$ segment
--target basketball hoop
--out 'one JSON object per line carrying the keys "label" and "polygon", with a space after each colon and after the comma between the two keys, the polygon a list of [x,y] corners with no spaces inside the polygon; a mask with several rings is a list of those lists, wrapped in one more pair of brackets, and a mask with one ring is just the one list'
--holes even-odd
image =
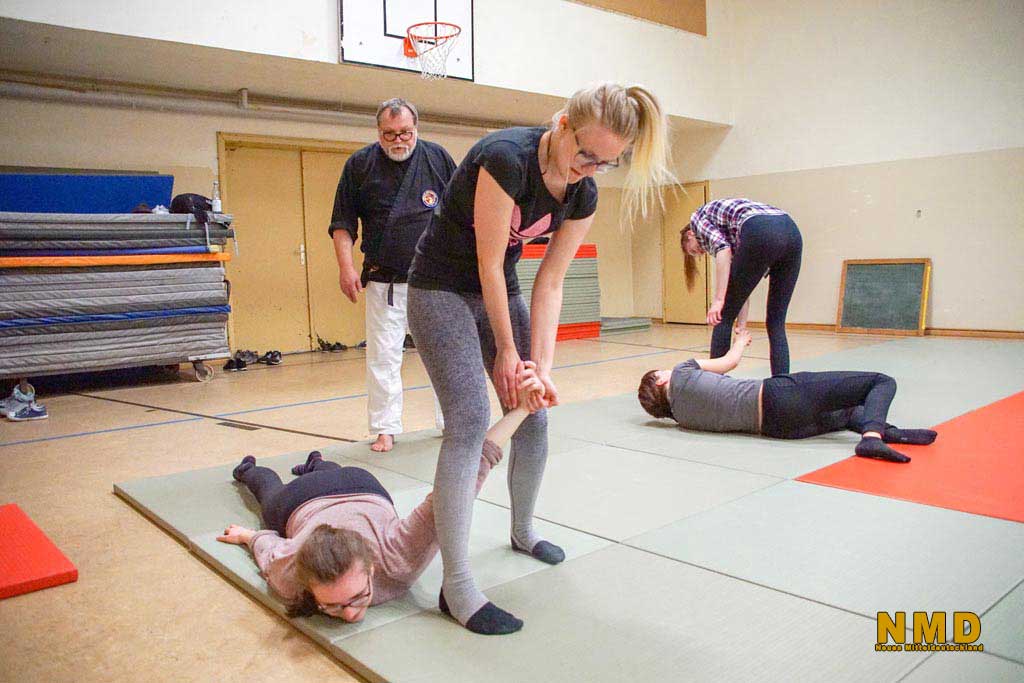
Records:
{"label": "basketball hoop", "polygon": [[447,75],[446,64],[448,56],[461,33],[461,29],[458,25],[446,22],[422,22],[410,26],[407,31],[407,36],[404,40],[404,52],[407,57],[418,57],[423,79],[432,80],[444,79]]}

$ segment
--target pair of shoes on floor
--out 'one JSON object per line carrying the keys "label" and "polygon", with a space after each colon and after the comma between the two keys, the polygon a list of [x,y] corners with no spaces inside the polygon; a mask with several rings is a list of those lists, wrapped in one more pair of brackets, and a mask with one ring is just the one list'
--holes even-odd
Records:
{"label": "pair of shoes on floor", "polygon": [[258,358],[256,362],[266,364],[271,366],[282,364],[282,355],[280,351],[276,350],[270,350]]}
{"label": "pair of shoes on floor", "polygon": [[46,407],[35,402],[35,390],[30,385],[28,393],[22,392],[19,386],[15,386],[10,395],[0,402],[0,412],[8,419],[12,421],[29,421],[49,418]]}
{"label": "pair of shoes on floor", "polygon": [[259,357],[257,352],[250,350],[240,350],[235,352],[234,359],[237,361],[241,360],[247,365],[251,365],[257,363]]}
{"label": "pair of shoes on floor", "polygon": [[247,362],[241,359],[235,358],[230,358],[223,367],[224,371],[230,372],[239,371],[243,371],[247,369]]}

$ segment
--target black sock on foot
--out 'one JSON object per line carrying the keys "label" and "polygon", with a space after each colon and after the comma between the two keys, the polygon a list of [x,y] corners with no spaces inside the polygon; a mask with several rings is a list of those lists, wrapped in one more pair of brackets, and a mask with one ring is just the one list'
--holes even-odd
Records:
{"label": "black sock on foot", "polygon": [[929,429],[901,429],[894,426],[887,426],[883,433],[883,440],[887,443],[896,443],[916,445],[928,445],[934,442],[937,436],[937,432]]}
{"label": "black sock on foot", "polygon": [[857,456],[879,459],[899,463],[906,463],[912,461],[909,457],[892,449],[883,442],[880,438],[874,437],[862,437],[855,450]]}
{"label": "black sock on foot", "polygon": [[232,475],[236,481],[242,482],[245,474],[246,473],[255,466],[255,457],[251,455],[247,455],[242,460],[233,470]]}
{"label": "black sock on foot", "polygon": [[[483,635],[503,635],[519,631],[525,623],[513,615],[497,607],[492,602],[488,602],[471,616],[465,625],[468,630]],[[439,610],[450,617],[451,615],[442,590],[439,595]]]}
{"label": "black sock on foot", "polygon": [[322,461],[322,454],[318,451],[313,451],[308,454],[307,461],[303,464],[292,466],[291,471],[293,475],[300,476],[313,470],[317,461]]}
{"label": "black sock on foot", "polygon": [[514,538],[511,538],[511,545],[514,551],[530,555],[536,559],[549,564],[554,565],[562,562],[565,558],[564,550],[560,547],[554,544],[544,540],[537,542],[532,549],[528,550],[519,545]]}

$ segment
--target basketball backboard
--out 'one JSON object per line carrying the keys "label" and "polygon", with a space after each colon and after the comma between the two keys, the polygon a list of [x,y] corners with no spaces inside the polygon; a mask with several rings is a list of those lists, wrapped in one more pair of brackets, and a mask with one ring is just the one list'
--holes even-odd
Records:
{"label": "basketball backboard", "polygon": [[405,56],[403,44],[408,26],[421,22],[438,21],[454,23],[461,27],[462,33],[448,58],[447,69],[448,77],[474,81],[473,44],[473,0],[340,0],[341,62],[360,64],[420,72],[418,59]]}

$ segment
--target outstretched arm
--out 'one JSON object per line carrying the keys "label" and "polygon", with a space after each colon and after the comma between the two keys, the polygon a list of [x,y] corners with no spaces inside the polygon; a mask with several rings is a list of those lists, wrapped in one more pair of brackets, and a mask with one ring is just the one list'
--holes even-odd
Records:
{"label": "outstretched arm", "polygon": [[697,360],[697,364],[703,370],[720,374],[725,374],[731,371],[739,364],[745,349],[751,343],[751,334],[746,329],[738,332],[730,350],[726,355],[718,358],[705,360]]}

